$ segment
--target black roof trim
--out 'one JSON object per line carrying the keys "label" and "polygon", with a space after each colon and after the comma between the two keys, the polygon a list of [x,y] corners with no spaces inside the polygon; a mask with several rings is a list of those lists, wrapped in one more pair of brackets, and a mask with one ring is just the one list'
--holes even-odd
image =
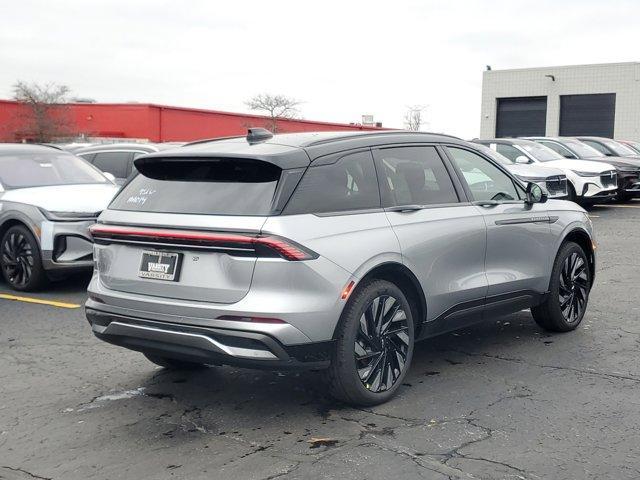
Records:
{"label": "black roof trim", "polygon": [[418,136],[425,135],[443,137],[458,140],[463,140],[458,137],[450,135],[437,133],[425,132],[417,132],[401,130],[385,130],[383,131],[366,131],[347,133],[345,135],[337,136],[308,143],[303,146],[315,146],[357,137],[373,137],[397,135],[414,135]]}
{"label": "black roof trim", "polygon": [[242,135],[234,135],[236,136],[231,136],[217,137],[206,139],[197,140],[185,143],[186,144],[181,145],[181,147],[185,147],[207,143],[211,143],[219,141],[235,139],[243,138],[246,136]]}

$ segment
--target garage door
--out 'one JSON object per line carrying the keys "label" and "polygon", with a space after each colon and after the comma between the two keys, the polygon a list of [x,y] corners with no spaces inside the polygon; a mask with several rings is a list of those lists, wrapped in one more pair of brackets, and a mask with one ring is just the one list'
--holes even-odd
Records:
{"label": "garage door", "polygon": [[612,138],[614,134],[615,106],[616,94],[606,94],[565,95],[560,97],[560,136],[576,136],[580,135],[597,136]]}
{"label": "garage door", "polygon": [[532,97],[502,98],[497,99],[497,110],[496,137],[542,136],[546,135],[546,122],[547,100],[546,96]]}

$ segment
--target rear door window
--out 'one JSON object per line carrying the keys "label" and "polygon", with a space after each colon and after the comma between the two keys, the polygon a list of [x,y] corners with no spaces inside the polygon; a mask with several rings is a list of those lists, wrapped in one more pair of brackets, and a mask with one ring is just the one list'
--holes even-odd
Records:
{"label": "rear door window", "polygon": [[383,198],[383,206],[388,207],[408,205],[429,205],[455,203],[459,200],[450,177],[435,147],[429,146],[419,147],[397,147],[375,150],[376,162],[381,183],[381,190]]}
{"label": "rear door window", "polygon": [[520,150],[515,147],[511,145],[501,144],[496,144],[496,151],[505,157],[515,162],[516,158],[521,156],[525,156]]}
{"label": "rear door window", "polygon": [[539,143],[547,147],[566,158],[571,159],[575,159],[576,157],[571,151],[562,145],[558,144],[554,142],[543,141],[539,141]]}
{"label": "rear door window", "polygon": [[129,164],[133,156],[133,152],[102,152],[96,154],[92,162],[99,170],[113,174],[117,178],[126,178],[128,175],[128,170]]}
{"label": "rear door window", "polygon": [[377,208],[381,207],[380,198],[375,168],[370,150],[344,155],[334,163],[327,165],[312,166],[308,168],[285,209],[284,214],[323,213],[339,212]]}
{"label": "rear door window", "polygon": [[580,140],[584,143],[595,149],[601,153],[610,157],[611,153],[608,148],[596,142],[588,140]]}
{"label": "rear door window", "polygon": [[280,168],[270,163],[251,159],[217,159],[168,159],[156,160],[140,166],[141,172],[126,184],[111,204],[110,209],[120,210],[165,213],[254,216],[265,216],[272,213],[275,194],[282,172]]}

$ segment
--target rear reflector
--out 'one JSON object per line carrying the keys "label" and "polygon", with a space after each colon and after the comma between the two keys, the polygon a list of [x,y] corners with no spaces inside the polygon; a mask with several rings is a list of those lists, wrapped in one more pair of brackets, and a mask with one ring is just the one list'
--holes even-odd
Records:
{"label": "rear reflector", "polygon": [[124,241],[152,243],[177,243],[188,246],[206,246],[232,249],[237,248],[254,248],[258,256],[265,253],[265,249],[287,260],[294,261],[311,260],[319,257],[316,253],[309,250],[288,239],[272,235],[255,235],[184,230],[162,229],[118,226],[95,224],[89,229],[92,236],[97,243],[109,243],[109,241]]}
{"label": "rear reflector", "polygon": [[280,319],[275,318],[261,317],[251,317],[239,316],[225,315],[223,316],[217,317],[218,320],[239,321],[257,323],[282,324],[287,323]]}
{"label": "rear reflector", "polygon": [[350,281],[348,285],[344,288],[341,295],[341,299],[346,300],[349,296],[352,290],[355,283],[354,281]]}

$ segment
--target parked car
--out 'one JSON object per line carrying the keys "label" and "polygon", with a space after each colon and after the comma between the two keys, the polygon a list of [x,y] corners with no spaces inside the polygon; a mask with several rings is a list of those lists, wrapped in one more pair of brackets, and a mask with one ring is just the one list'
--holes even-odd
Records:
{"label": "parked car", "polygon": [[623,144],[628,147],[632,149],[635,153],[640,154],[640,142],[625,140],[619,140],[618,142]]}
{"label": "parked car", "polygon": [[101,172],[83,160],[67,152],[46,146],[21,144],[0,144],[0,269],[8,286],[16,290],[34,290],[63,274],[81,269],[91,269],[93,265],[92,254],[93,248],[88,229],[111,200],[118,188]]}
{"label": "parked car", "polygon": [[640,196],[640,158],[606,156],[599,151],[575,138],[565,137],[528,137],[528,139],[535,141],[555,151],[567,159],[575,159],[603,161],[614,166],[617,170],[617,174],[618,191],[617,198],[622,201],[627,201]]}
{"label": "parked car", "polygon": [[503,138],[499,139],[474,140],[474,142],[486,145],[518,164],[540,164],[561,169],[568,179],[568,199],[583,204],[590,204],[615,198],[617,191],[617,171],[611,164],[601,162],[581,160],[568,160],[549,148],[530,140],[510,138]]}
{"label": "parked car", "polygon": [[580,136],[576,136],[577,139],[599,151],[608,157],[621,157],[640,158],[640,155],[631,148],[621,143],[611,139],[602,137]]}
{"label": "parked car", "polygon": [[[167,368],[194,368],[211,363],[275,369],[299,368],[324,369],[331,394],[352,404],[371,405],[387,401],[402,383],[411,362],[414,342],[485,319],[531,307],[535,321],[549,331],[568,331],[577,327],[585,312],[596,265],[592,225],[585,211],[573,202],[547,199],[541,187],[530,182],[526,188],[503,166],[468,143],[450,136],[403,132],[328,132],[273,135],[262,129],[251,129],[247,137],[209,142],[144,156],[135,161],[139,174],[125,185],[92,229],[96,262],[85,313],[97,338],[143,353],[150,361]],[[491,181],[477,182],[479,175]]]}
{"label": "parked car", "polygon": [[474,143],[472,146],[502,165],[514,175],[526,186],[527,183],[535,183],[545,188],[549,198],[562,199],[568,196],[567,178],[563,171],[559,169],[551,167],[547,167],[541,164],[518,164],[502,155],[496,151],[484,145]]}
{"label": "parked car", "polygon": [[148,153],[152,153],[171,148],[176,148],[179,144],[129,143],[116,143],[112,144],[101,144],[77,149],[73,152],[78,156],[88,161],[102,171],[112,174],[115,178],[116,184],[121,185],[135,172],[133,162],[135,158]]}

